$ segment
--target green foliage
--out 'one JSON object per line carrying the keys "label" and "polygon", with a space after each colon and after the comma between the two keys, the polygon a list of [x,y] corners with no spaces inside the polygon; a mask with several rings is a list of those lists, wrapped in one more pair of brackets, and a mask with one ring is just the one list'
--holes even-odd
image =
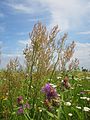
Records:
{"label": "green foliage", "polygon": [[[75,75],[73,80],[72,77],[71,77],[73,73],[69,73],[69,80],[71,85],[71,89],[63,91],[61,91],[60,86],[61,81],[64,77],[61,72],[55,77],[51,81],[51,83],[55,84],[57,86],[56,88],[60,97],[60,106],[51,106],[51,109],[48,109],[48,107],[46,107],[44,103],[44,98],[45,100],[43,93],[41,92],[42,84],[42,83],[40,82],[33,81],[33,85],[31,89],[31,97],[27,95],[28,84],[28,80],[29,78],[21,73],[14,72],[13,74],[2,71],[0,74],[1,75],[3,79],[0,78],[1,79],[0,88],[0,119],[3,120],[5,119],[10,120],[33,120],[54,120],[52,119],[59,120],[71,120],[69,119],[78,120],[83,120],[87,119],[88,120],[90,116],[90,91],[89,86],[90,82],[89,77],[90,79],[90,73],[86,73],[85,72],[86,78],[82,72],[74,73]],[[29,110],[25,110],[23,114],[18,115],[17,112],[18,108],[17,101],[17,97],[21,95],[22,97],[23,95],[24,101],[25,104],[28,100],[29,105],[30,103],[30,108]],[[43,84],[48,83],[48,79],[44,79],[46,80],[42,82],[44,83]],[[88,107],[89,108],[88,112],[87,109],[85,112],[84,107]],[[67,102],[71,103],[71,105],[66,105]],[[10,83],[10,86],[7,86],[7,84],[9,85]],[[57,79],[58,78],[60,79]],[[36,84],[37,83],[39,84]]]}

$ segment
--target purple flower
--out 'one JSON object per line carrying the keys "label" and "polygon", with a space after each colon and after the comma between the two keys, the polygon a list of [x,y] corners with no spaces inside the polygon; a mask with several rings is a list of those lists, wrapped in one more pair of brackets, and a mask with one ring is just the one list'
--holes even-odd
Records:
{"label": "purple flower", "polygon": [[22,106],[20,106],[17,112],[17,114],[23,114],[24,111]]}
{"label": "purple flower", "polygon": [[49,83],[47,84],[42,88],[42,92],[45,93],[46,97],[49,101],[52,99],[57,97],[58,96],[55,88],[53,88]]}
{"label": "purple flower", "polygon": [[21,96],[20,95],[17,99],[17,103],[20,105],[21,105],[23,101],[23,97]]}
{"label": "purple flower", "polygon": [[30,107],[29,103],[26,103],[24,106],[24,108],[29,109]]}
{"label": "purple flower", "polygon": [[27,103],[25,104],[20,106],[17,112],[17,114],[23,114],[24,113],[24,109],[29,109],[30,107],[31,106]]}
{"label": "purple flower", "polygon": [[85,92],[83,91],[81,91],[80,94],[85,94]]}
{"label": "purple flower", "polygon": [[51,85],[48,83],[42,88],[42,92],[44,93],[48,93],[50,90]]}

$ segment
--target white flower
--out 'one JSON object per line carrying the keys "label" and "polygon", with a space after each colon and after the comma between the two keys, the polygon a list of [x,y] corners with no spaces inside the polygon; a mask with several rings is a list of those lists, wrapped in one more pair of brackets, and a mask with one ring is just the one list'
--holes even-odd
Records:
{"label": "white flower", "polygon": [[6,95],[8,96],[9,94],[7,91]]}
{"label": "white flower", "polygon": [[80,82],[82,79],[79,79]]}
{"label": "white flower", "polygon": [[85,78],[90,80],[90,77],[87,77]]}
{"label": "white flower", "polygon": [[57,79],[60,79],[62,77],[58,76]]}
{"label": "white flower", "polygon": [[65,105],[67,106],[71,106],[71,103],[70,102],[66,102]]}
{"label": "white flower", "polygon": [[71,87],[72,90],[75,88]]}
{"label": "white flower", "polygon": [[78,78],[74,78],[75,81],[78,81]]}
{"label": "white flower", "polygon": [[53,84],[50,83],[50,85],[54,88],[58,87],[57,86]]}
{"label": "white flower", "polygon": [[67,114],[70,116],[72,116],[72,113]]}
{"label": "white flower", "polygon": [[86,100],[88,98],[86,97],[80,97],[80,99]]}
{"label": "white flower", "polygon": [[77,106],[76,107],[77,109],[81,109],[81,107]]}
{"label": "white flower", "polygon": [[33,89],[33,86],[30,87]]}
{"label": "white flower", "polygon": [[60,82],[63,83],[65,81],[63,80]]}
{"label": "white flower", "polygon": [[90,108],[86,107],[85,106],[83,110],[87,112],[90,111]]}
{"label": "white flower", "polygon": [[58,112],[58,109],[55,111]]}
{"label": "white flower", "polygon": [[39,111],[40,112],[42,112],[41,108]]}
{"label": "white flower", "polygon": [[81,87],[83,85],[79,84],[77,86]]}
{"label": "white flower", "polygon": [[90,98],[87,98],[87,101],[90,101]]}
{"label": "white flower", "polygon": [[47,80],[50,81],[50,79]]}

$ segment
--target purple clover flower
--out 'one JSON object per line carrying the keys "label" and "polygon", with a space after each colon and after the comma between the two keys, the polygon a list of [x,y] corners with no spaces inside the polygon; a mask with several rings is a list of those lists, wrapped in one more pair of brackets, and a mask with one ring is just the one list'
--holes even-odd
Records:
{"label": "purple clover flower", "polygon": [[24,106],[25,109],[29,109],[30,107],[29,103],[27,102]]}
{"label": "purple clover flower", "polygon": [[20,106],[17,112],[17,114],[23,114],[24,111],[22,106]]}
{"label": "purple clover flower", "polygon": [[51,85],[48,83],[42,88],[41,92],[42,91],[44,93],[48,93],[50,90]]}
{"label": "purple clover flower", "polygon": [[20,96],[17,98],[17,102],[20,106],[22,104],[23,98],[24,97]]}
{"label": "purple clover flower", "polygon": [[57,97],[58,96],[55,88],[53,88],[48,82],[42,89],[41,91],[44,93],[45,93],[46,97],[49,101],[52,99]]}
{"label": "purple clover flower", "polygon": [[81,91],[80,94],[82,94],[82,95],[86,93],[83,91]]}
{"label": "purple clover flower", "polygon": [[29,109],[30,107],[29,103],[27,102],[24,104],[23,105],[24,100],[23,102],[23,98],[24,97],[20,96],[17,98],[17,102],[19,107],[17,113],[18,114],[23,114],[24,113],[24,109]]}
{"label": "purple clover flower", "polygon": [[24,109],[29,109],[30,107],[31,106],[27,103],[25,104],[20,106],[17,112],[17,114],[23,114],[24,113]]}

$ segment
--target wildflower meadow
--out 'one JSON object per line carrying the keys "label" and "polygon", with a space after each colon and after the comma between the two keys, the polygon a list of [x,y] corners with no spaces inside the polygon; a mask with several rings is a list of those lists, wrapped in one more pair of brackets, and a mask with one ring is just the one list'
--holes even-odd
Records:
{"label": "wildflower meadow", "polygon": [[30,40],[22,52],[23,52],[24,60],[24,65],[20,64],[20,62],[18,58],[11,58],[7,65],[5,69],[1,69],[0,72],[0,120],[90,120],[90,72],[79,69],[79,61],[77,58],[73,60],[71,59],[74,53],[75,49],[75,43],[76,42],[72,41],[73,42],[68,44],[67,41],[68,36],[66,33],[60,36],[60,31],[58,27],[59,26],[54,26],[49,32],[46,27],[47,26],[41,25],[43,24],[39,22],[33,26],[32,32],[29,35]]}

